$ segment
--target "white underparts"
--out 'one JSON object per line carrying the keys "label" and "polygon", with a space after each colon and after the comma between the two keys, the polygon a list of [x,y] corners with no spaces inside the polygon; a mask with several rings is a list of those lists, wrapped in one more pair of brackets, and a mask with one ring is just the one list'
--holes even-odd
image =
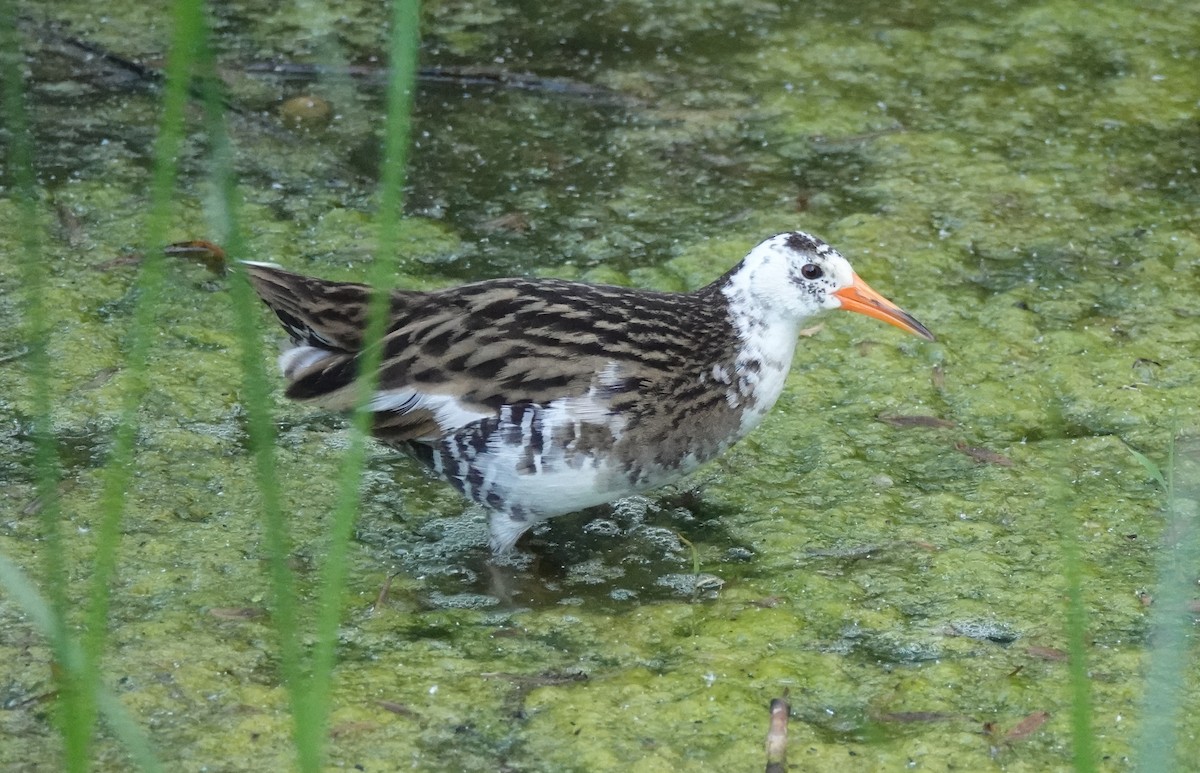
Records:
{"label": "white underparts", "polygon": [[[376,412],[391,412],[406,414],[418,411],[427,411],[432,414],[440,430],[439,435],[453,433],[472,423],[495,415],[491,409],[466,405],[454,396],[420,392],[409,388],[377,391],[367,405],[369,410]],[[415,439],[419,441],[430,441],[437,437],[420,437]]]}
{"label": "white underparts", "polygon": [[723,291],[727,298],[731,321],[741,344],[734,366],[736,378],[736,388],[730,390],[728,398],[732,406],[739,397],[743,407],[740,435],[744,435],[756,426],[773,406],[781,393],[789,371],[796,344],[800,320],[786,317],[763,307],[752,294],[750,270],[735,273]]}

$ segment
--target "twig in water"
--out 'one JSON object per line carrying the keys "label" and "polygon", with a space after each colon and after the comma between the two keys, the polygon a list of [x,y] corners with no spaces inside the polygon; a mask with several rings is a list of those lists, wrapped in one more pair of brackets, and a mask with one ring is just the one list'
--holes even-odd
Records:
{"label": "twig in water", "polygon": [[766,739],[766,754],[767,758],[766,773],[786,773],[787,769],[786,753],[787,747],[787,732],[790,707],[786,699],[787,691],[785,690],[784,697],[773,699],[770,704],[770,714],[769,727]]}

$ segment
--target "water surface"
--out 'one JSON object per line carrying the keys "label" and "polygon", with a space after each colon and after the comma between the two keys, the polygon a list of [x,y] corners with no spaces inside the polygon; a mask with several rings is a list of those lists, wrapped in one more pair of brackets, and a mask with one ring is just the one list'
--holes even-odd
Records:
{"label": "water surface", "polygon": [[[423,82],[418,95],[400,285],[423,288],[510,274],[561,276],[682,291],[712,281],[767,234],[804,228],[839,246],[866,279],[939,334],[932,346],[868,319],[837,314],[804,340],[780,405],[748,440],[674,490],[549,523],[517,567],[488,566],[482,517],[404,458],[376,449],[366,477],[335,675],[331,764],[373,770],[736,770],[761,768],[768,701],[787,693],[792,706],[790,757],[795,770],[1055,770],[1071,765],[1061,541],[1077,539],[1083,556],[1096,742],[1104,770],[1128,767],[1147,657],[1148,610],[1163,551],[1164,494],[1127,446],[1164,465],[1174,437],[1181,461],[1198,454],[1200,354],[1200,16],[1190,3],[946,3],[647,3],[427,3],[423,65],[534,74],[547,80],[522,88],[441,79]],[[196,264],[169,266],[114,599],[108,681],[178,769],[280,769],[289,758],[289,720],[267,608],[269,595],[226,282]],[[52,275],[55,430],[66,474],[62,494],[81,589],[98,511],[98,476],[119,406],[119,385],[159,102],[155,87],[63,49],[64,33],[154,65],[169,35],[165,3],[95,6],[68,0],[25,4],[47,264]],[[371,261],[381,83],[370,77],[281,78],[260,72],[260,62],[371,64],[384,45],[380,4],[346,2],[322,16],[246,0],[216,9],[217,49],[238,112],[230,115],[252,256],[330,278],[363,278]],[[0,412],[10,430],[0,442],[0,548],[36,575],[38,546],[28,431],[32,404],[22,368],[13,201],[0,204]],[[342,420],[278,399],[279,455],[305,598],[313,599],[346,431]],[[0,687],[6,697],[0,767],[54,770],[55,736],[40,695],[51,686],[48,649],[7,599],[0,600]],[[188,143],[172,239],[210,236],[204,141]],[[326,128],[295,130],[277,118],[283,99],[313,92],[333,102],[335,117]],[[1180,754],[1199,754],[1191,700]],[[122,752],[104,739],[102,769],[122,769]],[[385,605],[370,612],[382,585],[395,572]],[[264,340],[278,339],[264,311]]]}

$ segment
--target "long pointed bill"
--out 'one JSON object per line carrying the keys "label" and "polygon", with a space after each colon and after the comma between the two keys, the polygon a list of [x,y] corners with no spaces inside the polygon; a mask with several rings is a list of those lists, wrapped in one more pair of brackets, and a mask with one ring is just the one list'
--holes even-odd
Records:
{"label": "long pointed bill", "polygon": [[860,313],[886,322],[930,341],[935,341],[933,334],[911,315],[904,311],[866,284],[856,273],[853,284],[834,293],[839,299],[843,309]]}

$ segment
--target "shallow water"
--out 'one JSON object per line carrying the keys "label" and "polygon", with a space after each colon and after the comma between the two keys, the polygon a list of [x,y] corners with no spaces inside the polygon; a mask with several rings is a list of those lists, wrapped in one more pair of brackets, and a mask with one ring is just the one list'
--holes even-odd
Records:
{"label": "shallow water", "polygon": [[[804,3],[646,3],[629,0],[602,4],[428,3],[423,65],[479,65],[561,79],[533,89],[425,81],[418,94],[401,285],[423,288],[506,274],[552,275],[679,290],[710,282],[764,235],[802,227],[840,247],[863,277],[936,331],[931,345],[864,318],[830,317],[801,347],[780,405],[753,435],[675,490],[550,522],[513,567],[487,563],[482,516],[402,457],[376,449],[366,475],[335,676],[331,764],[369,769],[558,770],[734,770],[760,768],[769,700],[789,693],[793,769],[1049,770],[1071,765],[1061,540],[1078,539],[1084,566],[1096,744],[1104,770],[1128,767],[1147,659],[1148,604],[1163,557],[1164,494],[1126,446],[1163,465],[1175,436],[1180,482],[1197,481],[1200,359],[1200,13],[1183,1],[1139,11],[1124,3]],[[197,264],[169,265],[114,599],[108,680],[175,768],[278,769],[290,757],[288,708],[266,608],[269,596],[226,283]],[[66,474],[61,497],[82,582],[97,513],[99,471],[117,414],[124,341],[143,219],[158,95],[127,77],[64,53],[41,25],[50,19],[120,54],[154,59],[169,36],[164,6],[65,2],[28,3],[32,89],[52,290],[55,426]],[[223,4],[216,17],[220,60],[241,113],[230,116],[252,256],[331,278],[362,278],[370,261],[380,83],[370,78],[282,79],[251,71],[250,62],[378,55],[384,27],[379,4],[339,3],[336,16],[297,16],[266,3]],[[0,440],[0,549],[36,575],[38,546],[29,440],[31,402],[21,363],[14,203],[0,198],[0,415],[11,429]],[[279,455],[304,592],[313,598],[346,430],[342,420],[278,399]],[[2,768],[54,770],[56,742],[41,695],[51,688],[48,650],[6,598],[0,598]],[[174,239],[208,237],[203,141],[186,148]],[[327,128],[294,131],[279,124],[278,103],[301,92],[330,98],[338,115]],[[1194,719],[1181,729],[1181,760],[1200,753]],[[101,768],[121,769],[124,757],[105,739]],[[337,30],[335,48],[321,41],[322,22]],[[392,572],[386,605],[369,610]]]}

